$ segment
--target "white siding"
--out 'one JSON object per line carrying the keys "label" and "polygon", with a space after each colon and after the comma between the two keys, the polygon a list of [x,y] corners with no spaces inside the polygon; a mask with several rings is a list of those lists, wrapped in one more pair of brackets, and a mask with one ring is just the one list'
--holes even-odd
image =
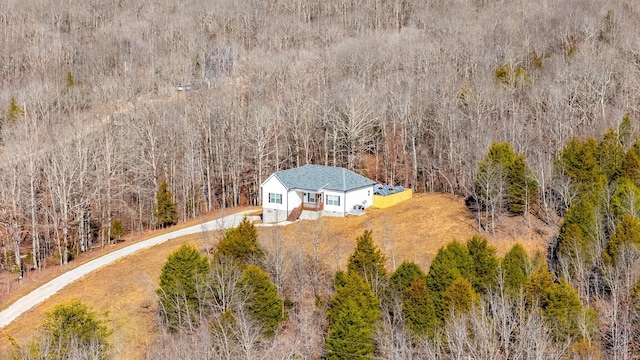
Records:
{"label": "white siding", "polygon": [[288,194],[288,200],[289,204],[288,211],[290,212],[302,204],[302,193],[298,193],[295,191],[291,190]]}
{"label": "white siding", "polygon": [[[284,186],[275,176],[272,176],[263,183],[262,188],[262,204],[263,208],[282,210],[287,211],[287,190]],[[282,204],[272,203],[269,202],[269,193],[274,193],[281,194],[282,198]]]}
{"label": "white siding", "polygon": [[364,206],[366,208],[371,206],[373,202],[373,184],[372,186],[350,191],[347,193],[346,206],[346,211],[348,212],[352,210],[355,205],[363,205],[363,201],[365,201]]}
{"label": "white siding", "polygon": [[[338,215],[343,215],[345,214],[344,210],[345,194],[344,192],[337,191],[325,190],[323,198],[324,204],[324,211],[329,214]],[[339,205],[327,205],[327,199],[328,195],[338,196],[340,199]]]}

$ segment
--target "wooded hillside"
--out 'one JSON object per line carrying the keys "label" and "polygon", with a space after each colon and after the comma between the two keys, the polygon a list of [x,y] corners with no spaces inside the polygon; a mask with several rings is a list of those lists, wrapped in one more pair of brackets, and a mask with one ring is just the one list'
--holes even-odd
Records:
{"label": "wooded hillside", "polygon": [[[86,1],[71,5],[57,0],[30,2],[7,0],[0,3],[0,106],[2,151],[0,155],[0,225],[3,269],[17,274],[50,263],[65,262],[90,247],[106,243],[119,234],[175,223],[174,214],[169,220],[159,217],[157,199],[173,198],[166,205],[182,220],[215,208],[259,203],[259,184],[275,170],[313,163],[348,167],[378,181],[411,187],[418,191],[446,191],[468,196],[478,193],[477,167],[492,144],[504,142],[526,158],[535,188],[521,205],[549,223],[568,210],[575,196],[577,180],[558,173],[556,158],[573,137],[575,148],[591,135],[600,139],[610,127],[617,129],[627,114],[630,139],[635,139],[640,111],[640,6],[633,1],[489,1],[346,0],[246,1]],[[596,217],[590,243],[601,252],[619,219],[613,216],[606,221]],[[618,178],[603,168],[602,188]],[[566,275],[575,276],[576,264],[563,264]],[[560,253],[575,256],[577,252],[560,246]],[[592,296],[589,286],[579,292],[584,297]],[[598,210],[591,199],[587,211]],[[608,207],[599,214],[616,214]],[[588,272],[579,276],[587,282]]]}

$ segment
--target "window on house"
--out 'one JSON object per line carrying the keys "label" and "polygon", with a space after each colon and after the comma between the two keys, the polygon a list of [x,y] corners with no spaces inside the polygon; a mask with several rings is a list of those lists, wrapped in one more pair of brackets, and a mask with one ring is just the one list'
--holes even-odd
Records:
{"label": "window on house", "polygon": [[282,204],[282,194],[274,193],[269,193],[269,203],[273,203]]}
{"label": "window on house", "polygon": [[326,200],[326,205],[332,205],[339,206],[340,204],[340,196],[334,195],[327,195],[325,196]]}

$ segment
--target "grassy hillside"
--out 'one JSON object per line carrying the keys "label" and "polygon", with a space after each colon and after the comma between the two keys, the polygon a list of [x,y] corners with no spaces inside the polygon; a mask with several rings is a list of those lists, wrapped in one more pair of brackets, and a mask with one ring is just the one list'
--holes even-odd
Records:
{"label": "grassy hillside", "polygon": [[[258,233],[264,247],[273,253],[280,244],[280,251],[286,256],[292,256],[301,251],[309,255],[314,253],[313,238],[318,239],[318,254],[329,270],[344,267],[355,244],[355,238],[366,229],[372,229],[375,241],[389,259],[387,265],[390,270],[404,260],[414,261],[426,269],[439,247],[454,239],[465,240],[475,233],[474,222],[462,199],[444,194],[417,194],[413,199],[387,209],[368,209],[365,215],[342,218],[322,218],[317,221],[302,221],[283,227],[261,227]],[[0,335],[0,348],[8,348],[7,334],[24,343],[31,337],[35,328],[41,321],[44,313],[50,310],[57,304],[73,298],[80,299],[98,312],[106,313],[113,332],[113,340],[119,359],[139,359],[157,331],[156,304],[155,292],[161,268],[169,254],[185,243],[191,243],[203,250],[221,238],[222,233],[212,233],[205,237],[201,234],[181,238],[138,253],[101,269],[71,285],[3,330]],[[545,249],[546,243],[544,233],[549,230],[537,224],[528,229],[521,218],[504,218],[497,235],[489,238],[501,256],[516,242],[520,242],[531,252]],[[513,228],[524,229],[518,233],[508,230]]]}
{"label": "grassy hillside", "polygon": [[[374,239],[387,257],[387,268],[392,270],[406,260],[415,262],[426,270],[438,249],[453,240],[465,241],[477,232],[477,227],[471,214],[465,206],[462,199],[445,194],[416,194],[413,199],[387,209],[367,209],[365,216],[351,216],[343,218],[333,218],[325,217],[315,221],[300,221],[292,225],[280,228],[263,228],[260,232],[262,243],[269,249],[275,246],[274,239],[280,237],[286,250],[293,252],[302,247],[308,255],[314,252],[313,238],[319,238],[318,253],[331,270],[345,267],[349,256],[355,245],[355,239],[366,229],[373,230]],[[520,242],[531,252],[546,250],[545,235],[552,230],[537,222],[529,229],[521,217],[506,218],[502,219],[495,236],[488,236],[500,255],[504,255],[515,242]]]}

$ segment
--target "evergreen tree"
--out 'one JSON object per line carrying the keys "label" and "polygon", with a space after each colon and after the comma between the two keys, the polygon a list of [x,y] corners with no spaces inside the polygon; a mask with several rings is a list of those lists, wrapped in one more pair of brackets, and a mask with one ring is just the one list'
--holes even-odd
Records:
{"label": "evergreen tree", "polygon": [[472,259],[473,269],[473,273],[470,280],[475,291],[479,293],[486,293],[495,287],[497,281],[497,277],[499,266],[499,262],[496,256],[496,249],[492,246],[488,245],[488,242],[486,238],[476,235],[467,241],[467,248]]}
{"label": "evergreen tree", "polygon": [[584,196],[596,197],[602,191],[607,179],[599,164],[597,155],[598,151],[598,144],[594,138],[590,138],[583,143],[574,138],[567,143],[556,160],[556,168],[562,173],[568,176],[577,188],[579,197]]}
{"label": "evergreen tree", "polygon": [[556,167],[564,172],[571,180],[577,192],[576,199],[572,201],[562,223],[558,240],[558,257],[568,259],[569,269],[571,273],[580,268],[589,268],[593,264],[600,248],[601,229],[599,216],[607,207],[603,203],[604,196],[600,196],[605,189],[609,179],[619,175],[623,154],[615,131],[610,131],[599,144],[592,137],[583,142],[573,139],[565,146],[556,161]]}
{"label": "evergreen tree", "polygon": [[411,334],[418,338],[433,337],[435,333],[436,318],[435,309],[424,278],[419,276],[415,276],[412,282],[404,291],[404,299],[402,303],[403,314],[405,323]]}
{"label": "evergreen tree", "polygon": [[261,269],[253,264],[245,268],[239,284],[248,294],[248,302],[247,307],[253,318],[259,322],[262,326],[264,334],[269,337],[274,336],[279,325],[285,317],[283,303],[278,294],[276,287],[271,281],[268,275]]}
{"label": "evergreen tree", "polygon": [[566,213],[560,232],[560,240],[563,241],[563,234],[562,232],[564,227],[574,224],[578,226],[587,240],[595,239],[597,237],[596,230],[596,223],[595,212],[597,205],[589,199],[583,199],[573,204]]}
{"label": "evergreen tree", "polygon": [[246,265],[258,262],[264,257],[264,252],[258,242],[257,229],[245,216],[238,226],[227,230],[224,237],[218,245],[215,255],[217,257],[223,256],[236,260],[241,267]]}
{"label": "evergreen tree", "polygon": [[628,179],[633,182],[636,186],[640,186],[640,144],[637,142],[630,148],[625,155],[621,168],[620,172],[620,176]]}
{"label": "evergreen tree", "polygon": [[507,191],[509,196],[508,211],[514,214],[521,214],[529,211],[530,206],[536,197],[537,182],[534,177],[526,162],[524,155],[519,155],[514,158],[509,167],[509,182]]}
{"label": "evergreen tree", "polygon": [[178,220],[177,205],[172,199],[173,195],[168,187],[168,183],[165,181],[161,183],[156,196],[156,205],[154,209],[154,213],[155,219],[158,225],[163,228],[177,224]]}
{"label": "evergreen tree", "polygon": [[511,163],[515,160],[516,154],[512,148],[509,143],[504,142],[500,143],[493,143],[489,149],[486,159],[489,161],[502,164],[508,168]]}
{"label": "evergreen tree", "polygon": [[627,215],[636,216],[640,215],[640,189],[633,181],[626,177],[620,177],[613,183],[614,192],[611,198],[611,203],[610,208],[614,221],[618,221]]}
{"label": "evergreen tree", "polygon": [[199,309],[200,305],[197,290],[197,282],[205,277],[209,269],[209,264],[207,258],[202,256],[197,249],[189,245],[183,245],[176,251],[170,254],[167,261],[163,266],[161,271],[159,288],[157,291],[160,303],[160,310],[164,317],[167,326],[172,332],[184,327],[194,326],[199,320]]}
{"label": "evergreen tree", "polygon": [[348,262],[348,273],[358,273],[364,280],[372,285],[375,292],[379,284],[385,282],[386,276],[386,270],[384,266],[386,259],[380,250],[373,242],[371,230],[365,230],[363,234],[356,239],[357,244],[355,250],[351,255]]}
{"label": "evergreen tree", "polygon": [[110,236],[110,240],[114,240],[119,238],[124,235],[124,228],[122,223],[119,219],[115,219],[112,223],[111,227]]}
{"label": "evergreen tree", "polygon": [[560,233],[558,237],[558,258],[569,259],[568,264],[570,273],[574,274],[576,269],[585,268],[589,268],[600,251],[600,246],[601,231],[600,220],[596,219],[600,211],[600,206],[596,205],[592,200],[593,196],[582,196],[582,199],[572,205],[567,212],[560,228]]}
{"label": "evergreen tree", "polygon": [[604,135],[598,145],[597,152],[597,157],[598,163],[604,174],[608,180],[613,180],[620,175],[622,163],[625,157],[625,152],[617,133],[614,129],[609,129]]}
{"label": "evergreen tree", "polygon": [[443,300],[445,312],[445,318],[449,318],[451,314],[462,314],[467,313],[472,310],[473,303],[478,301],[479,297],[473,289],[470,282],[465,277],[459,277],[453,281],[443,294]]}
{"label": "evergreen tree", "polygon": [[472,257],[471,257],[467,248],[455,240],[449,244],[444,248],[439,249],[438,253],[432,262],[427,277],[427,285],[433,300],[435,312],[440,324],[444,324],[447,315],[446,306],[443,302],[442,297],[444,293],[457,278],[462,277],[469,279],[473,277],[474,266]]}
{"label": "evergreen tree", "polygon": [[620,248],[624,244],[629,244],[640,245],[640,220],[630,215],[625,215],[618,224],[614,233],[607,242],[605,251],[603,252],[602,257],[605,263],[611,265],[615,265],[617,256],[619,255]]}
{"label": "evergreen tree", "polygon": [[569,338],[579,338],[581,334],[579,326],[579,319],[582,312],[582,305],[577,291],[567,282],[563,280],[559,283],[555,283],[548,287],[541,300],[541,310],[547,324],[552,330],[552,334],[557,341],[563,341]]}
{"label": "evergreen tree", "polygon": [[540,305],[541,298],[554,283],[555,275],[549,271],[545,259],[538,253],[536,256],[531,274],[525,284],[525,297],[530,308],[535,305]]}
{"label": "evergreen tree", "polygon": [[475,191],[479,198],[478,199],[484,208],[491,208],[497,212],[501,212],[505,210],[508,203],[508,198],[507,189],[509,185],[509,169],[516,155],[508,143],[493,143],[489,149],[488,153],[482,162],[479,163],[476,178],[474,183]]}
{"label": "evergreen tree", "polygon": [[517,295],[526,283],[529,273],[531,267],[528,255],[523,247],[519,243],[514,245],[511,249],[505,256],[502,262],[502,269],[504,280],[504,285],[508,293],[512,295]]}
{"label": "evergreen tree", "polygon": [[453,241],[445,247],[439,249],[437,254],[431,264],[427,277],[427,283],[430,291],[440,294],[457,278],[461,277],[472,278],[474,264],[467,248],[462,244],[457,241]]}
{"label": "evergreen tree", "polygon": [[348,274],[343,271],[339,270],[340,271],[337,271],[332,282],[334,289],[338,289],[339,288],[344,287],[347,282],[347,276]]}
{"label": "evergreen tree", "polygon": [[379,301],[373,292],[369,284],[365,282],[357,272],[346,274],[338,271],[335,283],[340,284],[330,302],[330,306],[328,311],[329,327],[326,342],[326,359],[334,360],[339,359],[373,358],[375,352],[375,344],[373,337],[376,324],[381,315],[379,308]]}
{"label": "evergreen tree", "polygon": [[408,287],[410,287],[417,277],[426,281],[426,275],[422,269],[416,264],[412,262],[406,262],[406,261],[402,263],[390,277],[390,285],[393,291],[400,293],[404,292]]}
{"label": "evergreen tree", "polygon": [[492,175],[492,173],[502,176],[506,193],[506,200],[504,206],[498,206],[497,212],[506,210],[515,214],[520,214],[525,212],[534,200],[537,186],[537,182],[527,164],[524,155],[517,155],[508,143],[494,143],[491,146],[486,157],[479,165],[475,183],[476,192],[485,206],[492,206],[496,196],[503,196],[500,192],[500,180],[495,184],[499,186],[491,191],[487,185],[487,181]]}
{"label": "evergreen tree", "polygon": [[626,151],[631,147],[635,137],[634,136],[636,130],[631,118],[627,112],[623,117],[620,124],[618,128],[619,138],[620,143],[625,151]]}
{"label": "evergreen tree", "polygon": [[84,304],[77,300],[72,301],[58,305],[50,312],[45,315],[45,319],[37,338],[30,346],[33,352],[38,353],[34,358],[45,359],[69,359],[72,349],[86,349],[98,354],[98,359],[110,359],[110,351],[109,338],[112,332],[105,326],[105,321],[92,311]]}

